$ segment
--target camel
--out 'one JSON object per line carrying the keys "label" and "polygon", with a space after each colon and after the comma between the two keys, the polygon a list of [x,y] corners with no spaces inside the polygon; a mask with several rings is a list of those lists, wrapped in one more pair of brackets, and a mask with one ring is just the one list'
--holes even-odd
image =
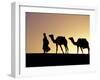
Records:
{"label": "camel", "polygon": [[68,38],[70,39],[73,44],[77,46],[77,55],[79,51],[79,47],[81,50],[83,54],[83,49],[87,48],[88,50],[88,55],[90,50],[88,40],[87,42],[86,38],[79,38],[76,43],[73,38],[73,37]]}
{"label": "camel", "polygon": [[67,42],[66,38],[63,36],[59,36],[55,39],[54,40],[54,36],[55,35],[51,34],[49,36],[53,42],[54,43],[56,44],[56,55],[58,51],[58,45],[59,45],[61,49],[63,54],[64,54],[64,53],[63,49],[61,45],[64,45],[65,49],[65,53],[66,51],[68,54],[68,49]]}

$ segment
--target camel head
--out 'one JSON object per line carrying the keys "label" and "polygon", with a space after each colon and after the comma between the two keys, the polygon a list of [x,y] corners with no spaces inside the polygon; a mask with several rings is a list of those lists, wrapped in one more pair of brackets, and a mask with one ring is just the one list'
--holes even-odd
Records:
{"label": "camel head", "polygon": [[54,35],[52,34],[49,35],[50,38],[54,38]]}
{"label": "camel head", "polygon": [[73,37],[70,37],[67,39],[72,40],[73,40]]}
{"label": "camel head", "polygon": [[55,43],[54,35],[52,34],[49,35],[49,36],[54,43]]}
{"label": "camel head", "polygon": [[69,41],[70,39],[71,41],[74,45],[77,45],[77,42],[75,42],[73,37],[69,37]]}

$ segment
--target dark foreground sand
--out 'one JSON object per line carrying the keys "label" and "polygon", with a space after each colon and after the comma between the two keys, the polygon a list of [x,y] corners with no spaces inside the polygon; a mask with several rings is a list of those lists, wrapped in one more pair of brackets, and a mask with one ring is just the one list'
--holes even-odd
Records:
{"label": "dark foreground sand", "polygon": [[53,66],[68,65],[78,65],[89,64],[90,63],[90,59],[89,54],[37,54],[33,53],[35,54],[29,53],[27,54],[26,52],[26,67],[34,67],[49,66]]}

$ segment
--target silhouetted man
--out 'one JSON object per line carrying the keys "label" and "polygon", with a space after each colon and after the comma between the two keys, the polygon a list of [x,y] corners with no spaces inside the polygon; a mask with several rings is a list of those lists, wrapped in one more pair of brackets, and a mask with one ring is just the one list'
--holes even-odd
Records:
{"label": "silhouetted man", "polygon": [[49,44],[49,42],[46,36],[46,33],[43,33],[44,38],[43,39],[43,50],[45,54],[46,52],[50,51],[50,47],[48,46]]}

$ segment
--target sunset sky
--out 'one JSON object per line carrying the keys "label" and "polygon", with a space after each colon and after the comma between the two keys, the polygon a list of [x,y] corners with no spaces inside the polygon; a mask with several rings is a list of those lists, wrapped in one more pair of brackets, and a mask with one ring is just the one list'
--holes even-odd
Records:
{"label": "sunset sky", "polygon": [[[57,36],[65,36],[68,42],[69,53],[76,53],[77,51],[77,47],[73,45],[69,39],[67,38],[72,37],[73,37],[76,42],[78,38],[85,38],[89,41],[90,39],[89,34],[90,36],[89,21],[89,15],[85,15],[69,14],[63,14],[47,13],[40,13],[26,12],[26,53],[43,53],[42,47],[43,45],[43,33],[45,32],[49,41],[49,45],[51,49],[48,53],[55,53],[56,51],[56,45],[53,43],[48,35],[50,34],[54,34],[54,36],[55,40]],[[58,48],[58,52],[61,53],[61,50],[59,46]],[[83,51],[87,53],[87,50],[85,50]],[[63,48],[65,52],[65,48],[63,46]]]}

